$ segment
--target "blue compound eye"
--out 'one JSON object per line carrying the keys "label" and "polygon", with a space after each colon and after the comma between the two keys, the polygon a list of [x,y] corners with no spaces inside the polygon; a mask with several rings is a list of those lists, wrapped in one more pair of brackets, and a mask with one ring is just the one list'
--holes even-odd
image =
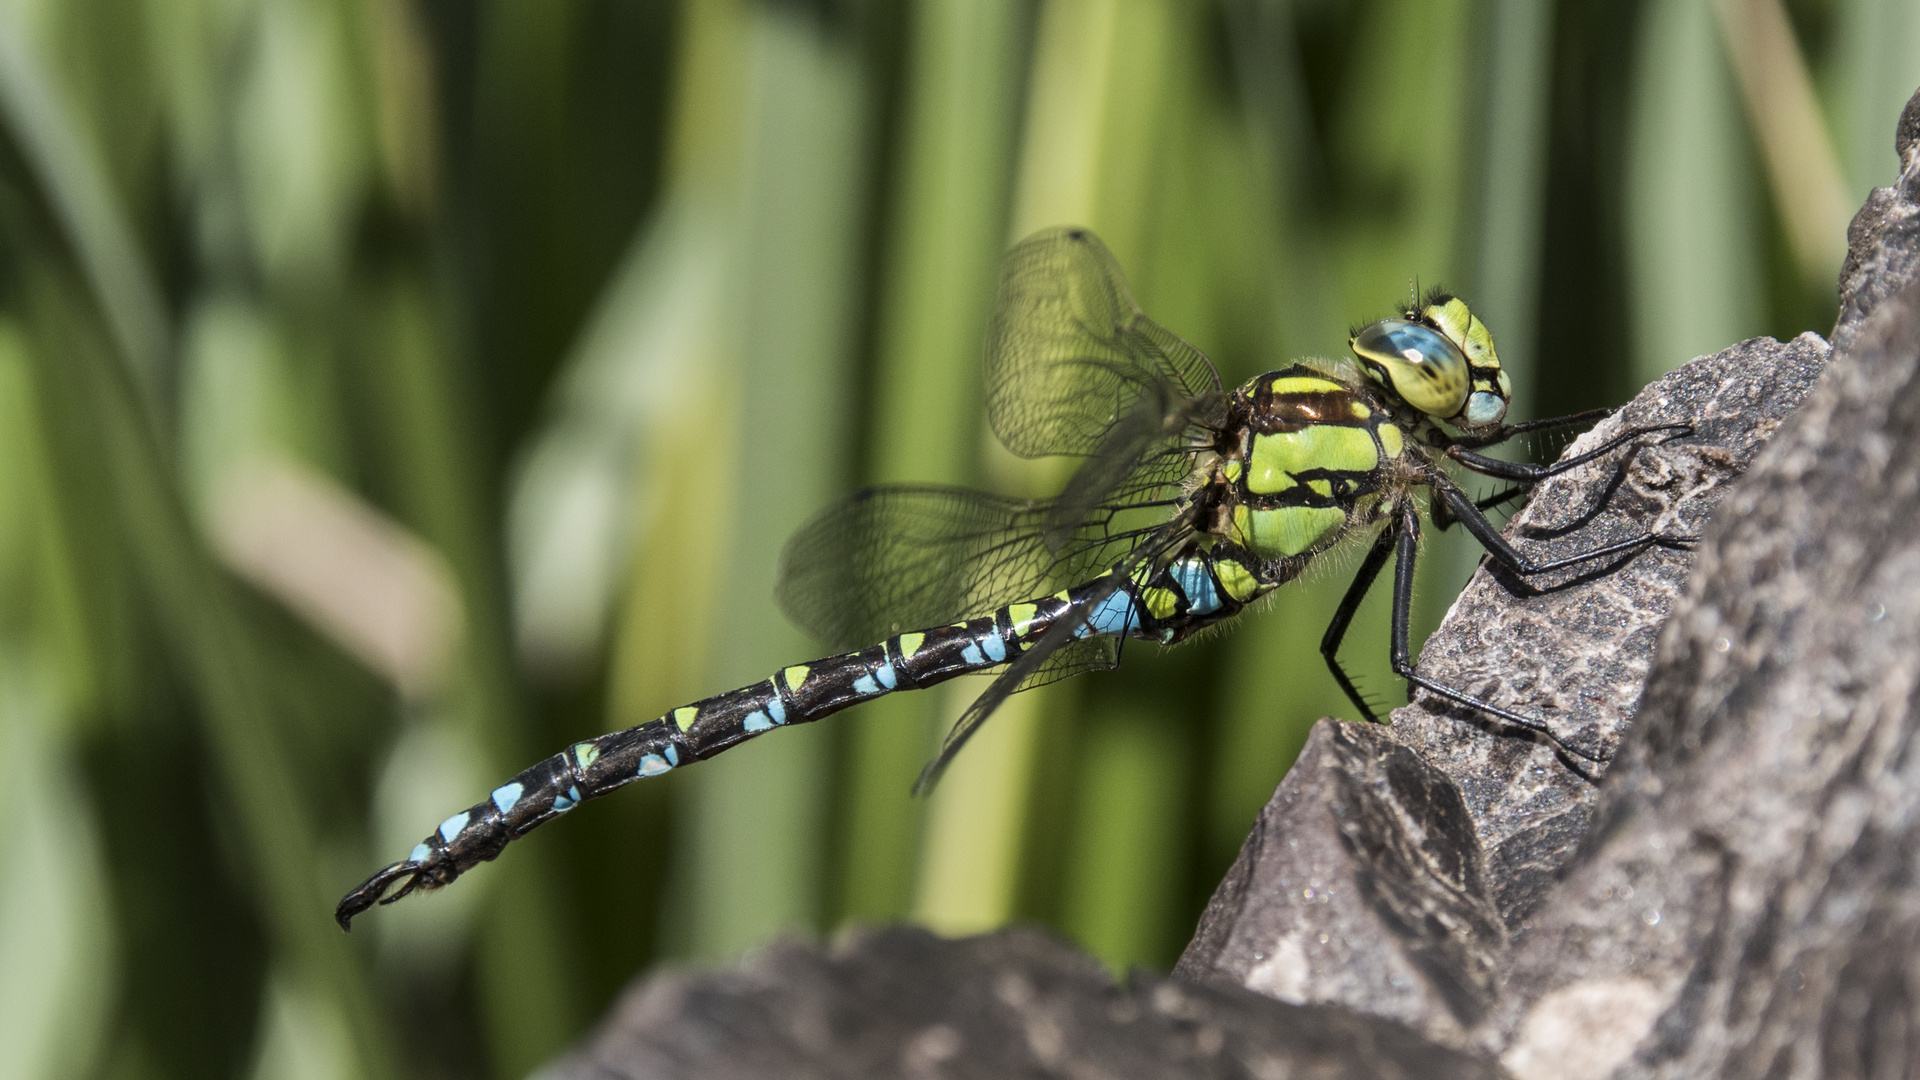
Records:
{"label": "blue compound eye", "polygon": [[1504,418],[1508,403],[1497,394],[1481,391],[1473,393],[1468,401],[1462,421],[1464,426],[1473,428],[1489,426],[1501,422]]}
{"label": "blue compound eye", "polygon": [[1383,382],[1409,404],[1430,415],[1446,419],[1458,413],[1467,400],[1470,383],[1469,364],[1463,352],[1445,337],[1425,325],[1391,318],[1368,325],[1352,338],[1349,346],[1374,378]]}

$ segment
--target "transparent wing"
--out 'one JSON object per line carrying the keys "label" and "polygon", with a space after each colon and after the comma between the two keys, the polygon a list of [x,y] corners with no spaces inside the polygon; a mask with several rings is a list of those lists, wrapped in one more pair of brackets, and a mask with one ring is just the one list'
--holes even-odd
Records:
{"label": "transparent wing", "polygon": [[1150,477],[1118,488],[1121,505],[1103,505],[1081,515],[1062,544],[1049,543],[1048,528],[1056,503],[1044,500],[1016,500],[955,487],[886,487],[859,491],[829,508],[796,532],[783,551],[775,597],[797,625],[834,648],[851,649],[870,645],[896,633],[983,616],[1008,603],[1053,593],[1102,574],[1167,525],[1172,515],[1166,484]]}
{"label": "transparent wing", "polygon": [[1116,261],[1099,239],[1085,229],[1065,228],[1038,233],[1014,247],[1004,261],[986,349],[987,410],[995,434],[1013,452],[1024,457],[1099,454],[1116,425],[1139,413],[1143,399],[1150,399],[1165,431],[1185,425],[1165,419],[1170,410],[1201,421],[1225,405],[1218,374],[1205,355],[1149,319],[1136,303]]}
{"label": "transparent wing", "polygon": [[[1057,499],[1020,501],[957,488],[897,487],[864,490],[830,508],[795,534],[783,552],[777,598],[792,620],[835,648],[855,649],[904,631],[983,616],[1006,604],[1101,578],[1109,594],[1132,568],[1153,559],[1191,535],[1191,523],[1173,517],[1178,486],[1191,472],[1195,450],[1208,445],[1228,406],[1216,371],[1203,354],[1143,315],[1106,246],[1086,230],[1059,228],[1017,244],[1004,261],[987,347],[988,416],[996,435],[1010,450],[1024,457],[1067,455],[1087,458]],[[928,788],[971,735],[1011,693],[1116,662],[1118,644],[1111,639],[1079,640],[1069,618],[1016,658],[962,716],[917,787]]]}
{"label": "transparent wing", "polygon": [[1075,635],[1086,614],[1112,595],[1137,568],[1153,563],[1177,549],[1193,534],[1189,520],[1174,520],[1136,546],[1134,551],[1100,580],[1100,588],[1086,596],[1073,612],[1060,620],[1009,664],[955,721],[935,758],[924,768],[913,789],[916,795],[923,795],[933,787],[964,745],[1012,693],[1062,679],[1086,670],[1115,666],[1119,643],[1115,638],[1078,639]]}

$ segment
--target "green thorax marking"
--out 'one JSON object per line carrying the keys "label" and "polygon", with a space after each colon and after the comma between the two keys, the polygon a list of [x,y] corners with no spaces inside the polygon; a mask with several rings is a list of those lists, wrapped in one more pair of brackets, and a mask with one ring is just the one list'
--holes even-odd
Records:
{"label": "green thorax marking", "polygon": [[1277,495],[1302,482],[1299,475],[1308,473],[1341,472],[1363,476],[1373,473],[1379,462],[1373,433],[1363,423],[1352,426],[1326,423],[1310,425],[1302,430],[1253,435],[1245,481],[1246,489],[1254,495]]}
{"label": "green thorax marking", "polygon": [[1346,512],[1339,507],[1292,506],[1269,509],[1261,509],[1241,506],[1234,509],[1235,541],[1262,559],[1278,559],[1314,553],[1331,545],[1339,536],[1347,520]]}
{"label": "green thorax marking", "polygon": [[1360,525],[1371,518],[1358,504],[1371,499],[1384,483],[1383,462],[1400,457],[1406,439],[1393,420],[1393,403],[1373,387],[1355,384],[1307,365],[1297,365],[1251,379],[1236,392],[1230,427],[1236,429],[1215,478],[1232,513],[1216,520],[1216,528],[1261,561],[1307,557],[1336,543],[1351,525]]}

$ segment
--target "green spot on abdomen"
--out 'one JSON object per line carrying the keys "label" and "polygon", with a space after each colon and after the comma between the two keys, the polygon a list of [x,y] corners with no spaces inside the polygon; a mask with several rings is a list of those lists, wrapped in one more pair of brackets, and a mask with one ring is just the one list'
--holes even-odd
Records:
{"label": "green spot on abdomen", "polygon": [[810,670],[809,666],[803,665],[797,665],[783,669],[783,675],[789,692],[797,692],[807,677]]}
{"label": "green spot on abdomen", "polygon": [[1149,612],[1157,619],[1165,619],[1173,615],[1177,608],[1179,598],[1171,590],[1155,587],[1148,587],[1143,590],[1143,598]]}
{"label": "green spot on abdomen", "polygon": [[1030,631],[1031,625],[1037,614],[1038,610],[1037,605],[1026,603],[1009,605],[1008,612],[1009,622],[1016,636],[1025,637]]}
{"label": "green spot on abdomen", "polygon": [[1259,591],[1259,582],[1240,562],[1220,558],[1213,563],[1214,574],[1224,591],[1237,602],[1244,603]]}
{"label": "green spot on abdomen", "polygon": [[600,755],[600,749],[592,743],[585,742],[574,745],[574,755],[581,769],[587,769],[595,762]]}
{"label": "green spot on abdomen", "polygon": [[925,633],[914,632],[900,635],[898,639],[898,648],[903,659],[909,659],[920,649],[925,639]]}
{"label": "green spot on abdomen", "polygon": [[675,709],[672,715],[675,725],[682,733],[689,730],[696,720],[699,710],[691,705]]}

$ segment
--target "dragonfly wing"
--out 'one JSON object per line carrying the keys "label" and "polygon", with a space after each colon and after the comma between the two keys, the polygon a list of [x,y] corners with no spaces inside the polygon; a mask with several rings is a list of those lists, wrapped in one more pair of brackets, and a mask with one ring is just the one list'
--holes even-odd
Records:
{"label": "dragonfly wing", "polygon": [[[1007,666],[968,707],[949,730],[936,757],[923,770],[913,788],[914,795],[924,795],[936,785],[956,755],[993,713],[1015,692],[1062,678],[1100,664],[1084,664],[1092,656],[1072,657],[1065,654],[1081,652],[1076,646],[1106,646],[1109,667],[1114,643],[1111,639],[1078,639],[1074,633],[1084,621],[1084,613],[1099,604],[1119,588],[1124,578],[1111,574],[1097,591],[1071,615],[1062,618]],[[1084,662],[1047,678],[1055,659]]]}
{"label": "dragonfly wing", "polygon": [[[1048,541],[1048,524],[1055,518],[1052,501],[1012,499],[960,488],[896,486],[861,490],[833,505],[798,530],[783,549],[776,588],[777,601],[794,623],[828,645],[842,650],[863,647],[900,632],[956,622],[989,614],[1005,604],[1053,593],[1100,575],[1164,529],[1170,520],[1163,503],[1108,503],[1085,515],[1064,544]],[[1161,489],[1157,485],[1123,487],[1117,494],[1138,501]]]}
{"label": "dragonfly wing", "polygon": [[1089,612],[1101,605],[1140,568],[1155,564],[1192,538],[1191,517],[1173,520],[1139,543],[1098,582],[1098,586],[1081,597],[1072,610],[1055,621],[1045,634],[1026,648],[964,711],[947,735],[937,756],[926,766],[913,788],[916,795],[924,794],[936,784],[957,753],[999,706],[1015,692],[1054,682],[1088,670],[1113,667],[1117,664],[1120,641],[1113,637],[1083,638],[1076,636]]}
{"label": "dragonfly wing", "polygon": [[1047,592],[1049,572],[1061,556],[1046,549],[1042,536],[1047,504],[946,487],[888,487],[862,490],[835,504],[797,531],[783,550],[775,596],[794,623],[836,648],[860,648],[899,632],[954,622],[989,612],[1009,600]]}
{"label": "dragonfly wing", "polygon": [[1181,437],[1190,423],[1169,399],[1163,387],[1149,388],[1133,405],[1130,413],[1109,426],[1101,441],[1048,509],[1047,541],[1051,549],[1063,547],[1097,509],[1112,502],[1131,504],[1164,496],[1191,472],[1193,457]]}
{"label": "dragonfly wing", "polygon": [[1024,457],[1095,454],[1116,422],[1131,415],[1142,398],[1157,393],[1181,411],[1187,399],[1223,399],[1218,375],[1205,355],[1146,317],[1135,300],[1115,259],[1097,237],[1083,229],[1053,229],[1023,240],[1006,256],[989,331],[986,361],[989,419],[998,438],[1013,452]]}

